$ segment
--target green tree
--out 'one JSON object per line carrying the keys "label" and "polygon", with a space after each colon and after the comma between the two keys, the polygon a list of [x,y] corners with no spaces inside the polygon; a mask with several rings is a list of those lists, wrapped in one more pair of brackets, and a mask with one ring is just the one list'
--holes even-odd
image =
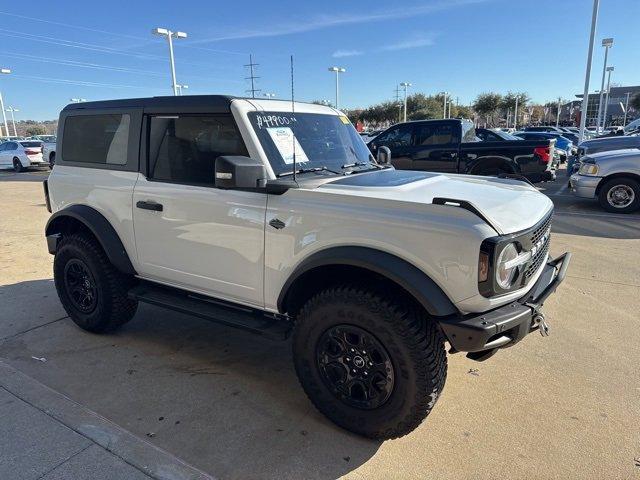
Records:
{"label": "green tree", "polygon": [[486,122],[492,125],[495,124],[494,116],[498,111],[501,106],[502,101],[502,97],[500,94],[492,92],[486,92],[478,95],[473,104],[473,108],[476,113],[485,118]]}
{"label": "green tree", "polygon": [[640,111],[640,92],[630,99],[630,106],[636,110]]}
{"label": "green tree", "polygon": [[27,136],[43,135],[46,134],[46,129],[41,125],[35,125],[28,127],[25,132]]}

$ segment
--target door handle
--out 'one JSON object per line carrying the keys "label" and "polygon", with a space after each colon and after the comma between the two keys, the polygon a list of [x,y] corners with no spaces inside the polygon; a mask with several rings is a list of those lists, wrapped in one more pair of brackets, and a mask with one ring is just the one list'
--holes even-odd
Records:
{"label": "door handle", "polygon": [[139,201],[136,203],[136,207],[142,209],[154,211],[163,211],[163,205],[159,203],[151,201]]}

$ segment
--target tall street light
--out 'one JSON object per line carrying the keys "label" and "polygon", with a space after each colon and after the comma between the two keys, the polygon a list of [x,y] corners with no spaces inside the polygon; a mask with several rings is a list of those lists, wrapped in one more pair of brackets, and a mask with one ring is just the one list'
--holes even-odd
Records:
{"label": "tall street light", "polygon": [[628,110],[629,108],[629,99],[631,92],[626,92],[626,99],[624,115],[623,126],[626,126]]}
{"label": "tall street light", "polygon": [[14,112],[19,112],[19,109],[16,108],[12,106],[8,106],[6,110],[7,111],[11,113],[11,118],[13,127],[14,135],[15,136],[17,136],[17,132],[14,115]]}
{"label": "tall street light", "polygon": [[444,91],[446,92],[443,92],[443,119],[447,118],[446,117],[447,98],[448,92]]}
{"label": "tall street light", "polygon": [[403,82],[399,85],[404,88],[403,114],[404,122],[408,121],[407,120],[407,91],[408,87],[412,86],[412,84],[408,82]]}
{"label": "tall street light", "polygon": [[592,64],[593,48],[595,36],[597,21],[599,6],[599,0],[594,0],[593,6],[591,27],[590,38],[587,61],[585,76],[585,82],[583,94],[579,135],[579,142],[583,141],[586,123],[587,109],[588,105],[589,87],[591,68]]}
{"label": "tall street light", "polygon": [[561,97],[558,97],[557,111],[556,122],[556,128],[560,127],[559,126],[560,117],[561,111]]}
{"label": "tall street light", "polygon": [[606,91],[605,101],[604,108],[604,112],[602,122],[602,128],[604,129],[606,126],[606,122],[608,107],[610,88],[611,73],[614,71],[614,67],[612,65],[611,67],[607,67],[606,71],[608,72],[608,77]]}
{"label": "tall street light", "polygon": [[339,77],[340,73],[342,73],[346,72],[346,69],[341,67],[333,66],[334,67],[329,67],[328,70],[332,72],[335,72],[335,108],[339,110]]}
{"label": "tall street light", "polygon": [[163,36],[166,36],[168,41],[170,62],[170,66],[172,82],[172,89],[175,97],[178,95],[178,86],[176,82],[175,64],[174,60],[173,43],[172,39],[182,39],[187,38],[187,34],[183,32],[173,32],[167,29],[163,28],[156,28],[152,30],[152,34]]}
{"label": "tall street light", "polygon": [[519,95],[516,94],[515,103],[514,118],[514,122],[513,126],[514,130],[517,130],[518,110]]}
{"label": "tall street light", "polygon": [[[7,137],[10,135],[9,132],[8,126],[5,109],[1,92],[0,93],[0,108],[2,111],[4,123],[5,131]],[[5,68],[0,68],[0,74],[10,74],[12,70]],[[0,136],[2,136],[2,130],[0,127]]]}
{"label": "tall street light", "polygon": [[612,47],[613,43],[613,38],[606,38],[602,40],[602,45],[605,49],[604,63],[603,67],[601,85],[599,101],[596,129],[600,128],[603,103],[603,98],[605,78],[607,68],[608,50]]}

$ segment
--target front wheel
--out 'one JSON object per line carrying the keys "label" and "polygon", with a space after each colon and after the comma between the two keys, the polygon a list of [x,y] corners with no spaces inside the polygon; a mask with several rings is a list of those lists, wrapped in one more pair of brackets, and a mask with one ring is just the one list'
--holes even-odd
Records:
{"label": "front wheel", "polygon": [[444,338],[438,326],[427,318],[425,313],[411,302],[356,286],[331,287],[319,293],[305,304],[297,318],[293,339],[294,362],[299,381],[316,408],[336,424],[352,432],[371,438],[383,439],[400,437],[414,430],[431,411],[445,384],[447,366]]}
{"label": "front wheel", "polygon": [[598,199],[601,206],[606,210],[613,213],[630,213],[640,208],[640,183],[634,179],[621,177],[622,178],[614,178],[606,181],[600,189]]}

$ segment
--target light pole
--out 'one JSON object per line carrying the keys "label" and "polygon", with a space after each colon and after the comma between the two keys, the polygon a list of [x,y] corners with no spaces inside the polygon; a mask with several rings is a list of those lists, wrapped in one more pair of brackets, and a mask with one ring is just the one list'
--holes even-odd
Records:
{"label": "light pole", "polygon": [[264,96],[270,99],[275,97],[277,95],[274,93],[263,93],[263,97]]}
{"label": "light pole", "polygon": [[346,72],[346,69],[341,67],[333,66],[334,67],[329,67],[328,70],[332,72],[335,72],[335,108],[339,110],[339,74],[342,73]]}
{"label": "light pole", "polygon": [[14,112],[19,112],[19,109],[15,108],[12,106],[8,106],[6,110],[7,111],[11,113],[12,124],[13,126],[14,136],[17,136],[17,132],[14,115]]}
{"label": "light pole", "polygon": [[579,142],[582,142],[584,135],[584,131],[586,124],[586,119],[588,103],[590,76],[593,52],[593,48],[599,7],[599,0],[594,0],[593,6],[591,27],[590,38],[587,61],[585,76],[585,80],[582,103],[579,136]]}
{"label": "light pole", "polygon": [[611,67],[607,67],[606,71],[608,72],[608,77],[606,91],[604,108],[604,112],[602,120],[602,125],[603,131],[606,126],[606,122],[608,107],[610,88],[611,73],[614,71],[614,67],[612,65]]}
{"label": "light pole", "polygon": [[444,91],[446,92],[443,92],[443,119],[447,118],[446,117],[446,113],[447,99],[448,92]]}
{"label": "light pole", "polygon": [[178,90],[178,95],[181,96],[182,96],[182,90],[184,89],[188,89],[189,87],[188,85],[180,84],[176,84],[176,86]]}
{"label": "light pole", "polygon": [[404,109],[403,116],[404,120],[402,121],[406,122],[407,120],[407,91],[408,87],[412,86],[412,84],[408,82],[404,82],[400,83],[400,85],[404,90],[404,100],[403,105],[404,103]]}
{"label": "light pole", "polygon": [[605,53],[601,85],[599,101],[596,129],[599,130],[601,123],[601,118],[603,103],[603,98],[605,78],[607,67],[608,50],[612,47],[613,43],[613,38],[606,38],[602,40],[602,46],[605,47]]}
{"label": "light pole", "polygon": [[70,101],[73,103],[82,103],[87,101],[86,99],[82,98],[70,98]]}
{"label": "light pole", "polygon": [[557,111],[556,122],[556,128],[560,127],[559,126],[559,124],[561,109],[561,97],[558,97]]}
{"label": "light pole", "polygon": [[173,32],[167,29],[163,28],[156,28],[152,30],[152,34],[163,36],[166,36],[168,41],[170,62],[170,66],[172,82],[172,89],[175,97],[178,95],[178,86],[176,82],[175,64],[174,59],[173,44],[172,39],[182,39],[187,38],[187,34],[183,32]]}
{"label": "light pole", "polygon": [[626,99],[624,115],[623,126],[626,126],[627,116],[629,105],[629,99],[631,92],[628,92],[624,95],[626,95]]}
{"label": "light pole", "polygon": [[513,126],[514,130],[517,130],[517,122],[518,116],[517,118],[518,112],[518,105],[519,97],[520,96],[516,95],[515,103],[514,120],[514,124]]}
{"label": "light pole", "polygon": [[[8,137],[9,136],[9,132],[6,115],[5,109],[1,92],[0,93],[0,107],[2,110],[3,117],[6,136]],[[0,74],[10,74],[12,70],[5,68],[0,68]],[[0,127],[0,136],[2,136],[2,130]]]}

